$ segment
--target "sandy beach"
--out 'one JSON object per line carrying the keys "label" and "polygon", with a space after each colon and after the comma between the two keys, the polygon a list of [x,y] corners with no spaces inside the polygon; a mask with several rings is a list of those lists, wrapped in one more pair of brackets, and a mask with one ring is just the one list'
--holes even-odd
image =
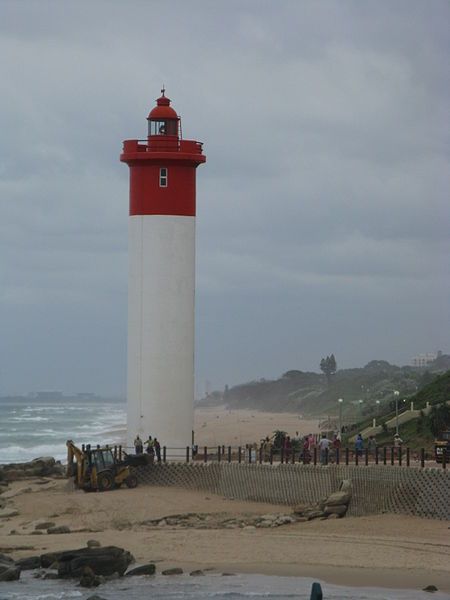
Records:
{"label": "sandy beach", "polygon": [[[217,518],[279,513],[288,514],[290,507],[232,500],[201,492],[174,488],[141,486],[135,489],[121,489],[110,492],[88,494],[75,489],[65,480],[29,481],[14,482],[3,497],[8,499],[8,508],[16,509],[18,514],[7,519],[0,519],[0,552],[6,552],[17,558],[53,551],[85,546],[89,539],[96,539],[103,545],[118,545],[132,552],[138,563],[156,562],[158,569],[179,566],[186,570],[207,569],[219,572],[247,572],[277,575],[312,576],[327,582],[345,585],[420,589],[433,583],[440,591],[450,591],[450,551],[448,523],[412,517],[389,515],[294,523],[273,529],[235,528],[217,527]],[[148,524],[144,521],[192,512],[209,516],[202,528],[181,529],[167,524],[160,526]],[[45,521],[69,526],[72,533],[35,535],[36,525]]]}
{"label": "sandy beach", "polygon": [[200,446],[207,446],[228,445],[237,446],[260,441],[268,435],[271,436],[275,430],[282,430],[292,437],[303,436],[313,432],[318,432],[318,420],[304,419],[301,415],[289,413],[283,413],[261,412],[253,410],[228,410],[222,406],[207,408],[196,408],[194,414],[194,420],[195,442]]}

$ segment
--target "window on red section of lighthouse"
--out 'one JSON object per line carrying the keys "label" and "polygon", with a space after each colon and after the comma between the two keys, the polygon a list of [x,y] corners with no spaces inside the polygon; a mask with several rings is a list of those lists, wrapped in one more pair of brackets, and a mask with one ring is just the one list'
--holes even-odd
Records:
{"label": "window on red section of lighthouse", "polygon": [[166,168],[160,168],[159,183],[160,187],[167,187],[168,185],[168,169]]}

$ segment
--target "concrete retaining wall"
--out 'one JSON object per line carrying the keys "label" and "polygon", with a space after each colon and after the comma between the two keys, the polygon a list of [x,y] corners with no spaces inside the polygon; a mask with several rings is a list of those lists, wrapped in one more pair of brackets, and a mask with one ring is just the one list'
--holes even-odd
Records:
{"label": "concrete retaining wall", "polygon": [[182,487],[207,491],[231,498],[289,505],[317,502],[338,489],[342,479],[351,479],[353,488],[353,495],[348,514],[356,516],[385,513],[407,514],[438,519],[450,519],[450,472],[439,469],[423,469],[381,465],[368,467],[360,466],[331,465],[325,466],[280,464],[272,465],[225,463],[168,463],[139,467],[136,472],[141,483],[156,485]]}

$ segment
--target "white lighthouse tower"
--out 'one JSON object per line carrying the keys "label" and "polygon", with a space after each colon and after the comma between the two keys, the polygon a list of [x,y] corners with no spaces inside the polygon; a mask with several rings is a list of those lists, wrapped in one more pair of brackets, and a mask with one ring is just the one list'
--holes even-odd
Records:
{"label": "white lighthouse tower", "polygon": [[193,425],[194,379],[194,329],[196,168],[206,160],[199,142],[182,139],[180,119],[162,89],[162,95],[148,117],[148,135],[146,140],[125,140],[120,160],[130,167],[129,273],[128,339],[127,432],[127,445],[131,445],[137,433],[144,439],[150,435],[157,438],[170,452],[190,445]]}

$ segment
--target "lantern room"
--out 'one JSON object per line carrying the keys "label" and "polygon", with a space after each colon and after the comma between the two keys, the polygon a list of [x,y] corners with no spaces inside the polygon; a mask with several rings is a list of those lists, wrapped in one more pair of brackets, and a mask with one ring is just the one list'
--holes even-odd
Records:
{"label": "lantern room", "polygon": [[162,95],[157,100],[157,106],[152,109],[147,118],[148,122],[148,137],[153,138],[157,136],[173,136],[180,137],[180,119],[175,110],[170,105],[170,99],[165,96],[165,90],[164,87],[161,91]]}

